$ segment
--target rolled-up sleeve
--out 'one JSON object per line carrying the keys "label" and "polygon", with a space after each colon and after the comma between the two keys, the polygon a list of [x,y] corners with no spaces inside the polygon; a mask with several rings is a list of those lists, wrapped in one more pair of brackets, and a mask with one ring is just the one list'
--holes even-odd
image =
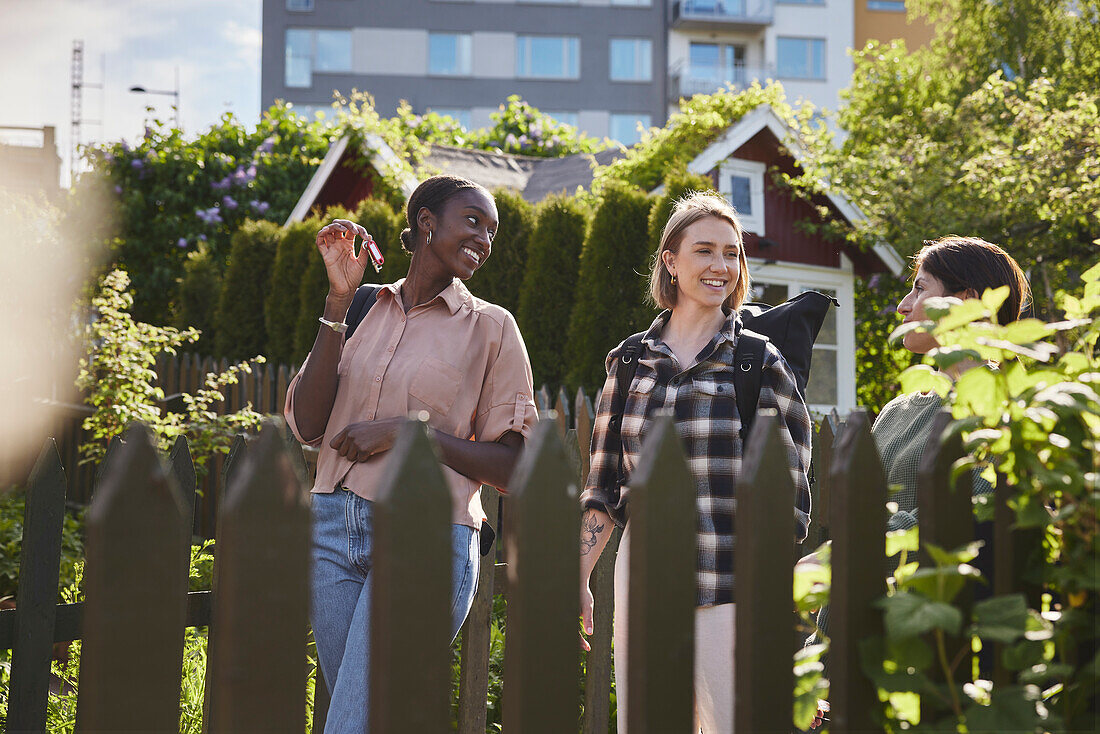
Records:
{"label": "rolled-up sleeve", "polygon": [[811,435],[812,425],[808,409],[798,390],[793,373],[776,348],[769,344],[762,377],[758,408],[775,408],[780,418],[779,427],[780,438],[787,452],[788,463],[796,491],[794,510],[796,539],[800,542],[807,537],[810,519],[811,499],[808,476],[811,454]]}
{"label": "rolled-up sleeve", "polygon": [[284,409],[284,414],[287,424],[295,438],[301,443],[309,446],[316,447],[320,445],[324,438],[323,432],[320,436],[312,437],[304,436],[298,426],[296,421],[294,408],[296,387],[308,361],[308,355],[301,367],[292,379],[287,390]]}
{"label": "rolled-up sleeve", "polygon": [[495,358],[490,365],[479,399],[474,424],[475,438],[484,441],[497,441],[510,430],[529,438],[538,419],[534,401],[533,376],[526,348],[512,314],[508,314],[502,324],[499,347]]}
{"label": "rolled-up sleeve", "polygon": [[606,512],[621,528],[627,520],[627,490],[619,485],[619,466],[621,443],[618,432],[611,430],[610,422],[614,414],[614,402],[617,389],[617,370],[619,362],[614,351],[607,358],[608,375],[597,402],[596,416],[593,425],[590,452],[590,470],[580,499],[584,509],[593,508]]}

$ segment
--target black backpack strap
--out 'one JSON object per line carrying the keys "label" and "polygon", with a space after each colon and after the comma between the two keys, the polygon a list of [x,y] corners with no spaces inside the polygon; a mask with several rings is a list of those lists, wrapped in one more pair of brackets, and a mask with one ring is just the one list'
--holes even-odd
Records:
{"label": "black backpack strap", "polygon": [[345,322],[348,327],[345,333],[345,341],[350,339],[359,324],[377,300],[378,293],[382,286],[373,284],[364,284],[357,289],[350,307],[345,318]]}
{"label": "black backpack strap", "polygon": [[740,434],[743,447],[747,441],[760,396],[763,366],[768,338],[743,328],[739,336],[734,355],[734,389],[741,422]]}
{"label": "black backpack strap", "polygon": [[644,331],[628,337],[620,347],[617,357],[619,363],[616,376],[617,380],[615,397],[612,406],[613,414],[609,422],[609,430],[614,433],[613,442],[619,446],[618,471],[618,480],[621,486],[625,481],[625,475],[621,434],[621,426],[629,390],[637,369],[638,360],[644,350],[642,342]]}

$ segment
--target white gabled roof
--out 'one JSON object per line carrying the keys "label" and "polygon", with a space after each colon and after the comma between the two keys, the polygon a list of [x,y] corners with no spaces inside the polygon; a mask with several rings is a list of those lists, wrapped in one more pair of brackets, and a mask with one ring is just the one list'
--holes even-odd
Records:
{"label": "white gabled roof", "polygon": [[[809,153],[795,137],[794,132],[770,105],[762,104],[733,124],[717,139],[688,164],[688,170],[693,173],[705,175],[731,156],[763,129],[769,129],[787,149],[795,160],[800,163],[809,157]],[[825,196],[834,204],[844,217],[854,224],[866,221],[866,216],[842,194],[830,191],[830,187],[825,186]],[[896,277],[904,270],[905,262],[893,247],[881,241],[873,247],[873,252]],[[664,185],[655,192],[660,193]]]}
{"label": "white gabled roof", "polygon": [[[304,220],[313,206],[325,184],[338,165],[346,151],[350,138],[346,135],[332,145],[284,225]],[[371,134],[366,136],[362,150],[369,158],[376,171],[400,170],[400,161],[391,147],[379,135]],[[416,180],[411,176],[404,176],[401,186],[406,198],[410,197],[416,186]]]}

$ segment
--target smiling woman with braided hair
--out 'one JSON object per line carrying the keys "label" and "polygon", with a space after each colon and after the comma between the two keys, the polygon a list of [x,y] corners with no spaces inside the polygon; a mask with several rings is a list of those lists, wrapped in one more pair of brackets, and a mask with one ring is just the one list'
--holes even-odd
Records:
{"label": "smiling woman with braided hair", "polygon": [[355,236],[370,237],[360,225],[338,219],[319,230],[316,241],[329,278],[329,291],[314,348],[288,389],[285,413],[289,425],[300,442],[320,448],[317,476],[311,495],[313,529],[311,617],[320,664],[332,696],[325,732],[365,732],[368,719],[372,506],[396,432],[409,415],[427,415],[452,498],[453,548],[452,637],[457,634],[476,592],[479,532],[484,516],[479,495],[481,483],[504,489],[525,441],[537,420],[530,363],[514,318],[504,309],[474,297],[461,282],[472,276],[490,254],[499,219],[492,195],[478,184],[455,176],[437,176],[424,181],[410,196],[402,245],[412,256],[408,277],[379,288],[376,302],[347,340],[345,319],[369,258],[366,246],[355,252]]}

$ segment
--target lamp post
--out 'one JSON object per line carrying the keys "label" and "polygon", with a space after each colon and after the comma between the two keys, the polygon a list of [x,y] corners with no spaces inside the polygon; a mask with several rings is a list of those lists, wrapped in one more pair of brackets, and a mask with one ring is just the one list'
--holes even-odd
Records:
{"label": "lamp post", "polygon": [[179,68],[178,65],[175,69],[175,86],[173,90],[159,90],[149,89],[139,85],[131,86],[128,90],[132,93],[139,93],[169,96],[173,97],[174,101],[173,109],[174,111],[174,119],[176,127],[180,128],[180,115],[179,111],[180,101]]}

